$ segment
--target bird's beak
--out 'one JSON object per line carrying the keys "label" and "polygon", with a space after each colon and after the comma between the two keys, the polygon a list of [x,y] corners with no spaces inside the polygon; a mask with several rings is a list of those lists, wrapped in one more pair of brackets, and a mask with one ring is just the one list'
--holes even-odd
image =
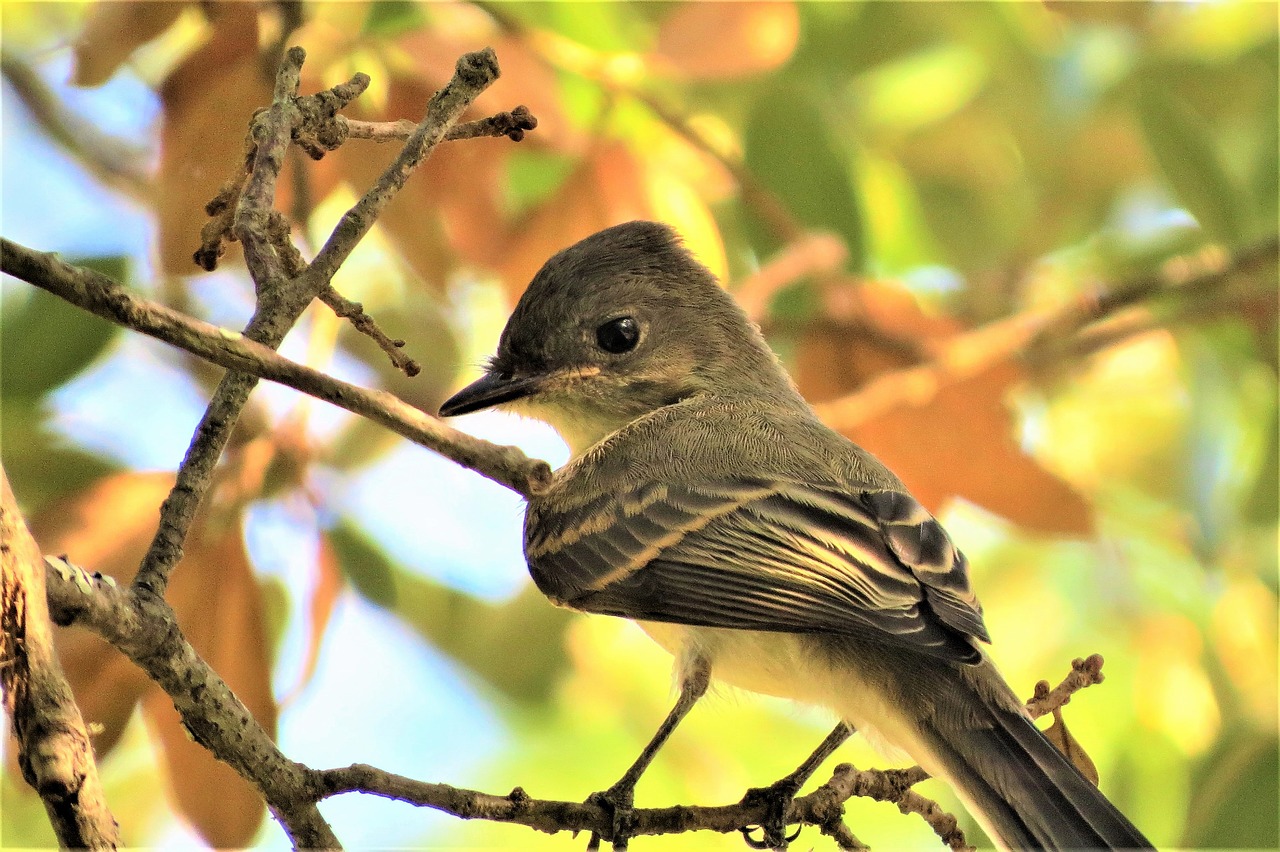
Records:
{"label": "bird's beak", "polygon": [[441,405],[438,415],[446,417],[464,414],[484,409],[529,396],[538,391],[545,377],[534,375],[513,377],[487,372],[482,377],[461,390]]}

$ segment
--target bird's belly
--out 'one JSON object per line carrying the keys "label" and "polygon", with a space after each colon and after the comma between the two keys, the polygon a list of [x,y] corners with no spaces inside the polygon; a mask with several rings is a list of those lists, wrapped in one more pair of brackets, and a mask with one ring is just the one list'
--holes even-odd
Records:
{"label": "bird's belly", "polygon": [[896,759],[905,751],[914,752],[914,737],[895,707],[885,700],[885,690],[847,665],[833,665],[829,655],[814,638],[803,634],[702,627],[643,621],[639,624],[652,639],[676,657],[677,675],[682,677],[687,666],[699,657],[709,661],[713,679],[750,691],[828,708],[855,727],[881,752]]}

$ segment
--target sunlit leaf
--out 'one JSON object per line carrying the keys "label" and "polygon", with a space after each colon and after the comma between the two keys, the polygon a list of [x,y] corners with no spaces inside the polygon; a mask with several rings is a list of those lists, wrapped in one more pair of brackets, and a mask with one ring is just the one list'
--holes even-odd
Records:
{"label": "sunlit leaf", "polygon": [[[916,362],[910,352],[892,344],[892,339],[930,341],[939,347],[959,329],[955,321],[923,314],[908,294],[889,286],[868,284],[858,290],[858,315],[870,320],[891,338],[857,334],[852,330],[813,324],[797,348],[795,377],[801,389],[828,423],[887,464],[925,506],[936,512],[953,496],[963,497],[1028,528],[1049,533],[1080,534],[1092,530],[1091,510],[1081,495],[1031,457],[1018,445],[1016,425],[1006,397],[1024,377],[1020,368],[1006,357],[997,358],[983,369],[962,376],[917,377],[908,385],[898,372]],[[860,391],[874,395],[859,397],[857,406],[840,400],[847,394]]]}
{"label": "sunlit leaf", "polygon": [[901,132],[911,131],[935,122],[961,108],[978,93],[989,71],[979,54],[961,45],[945,45],[921,52],[893,63],[881,65],[856,83],[857,101],[869,120]]}
{"label": "sunlit leaf", "polygon": [[800,33],[798,10],[793,2],[723,3],[684,2],[676,6],[663,21],[658,31],[657,54],[681,74],[700,79],[727,79],[770,71],[784,64],[794,52]]}

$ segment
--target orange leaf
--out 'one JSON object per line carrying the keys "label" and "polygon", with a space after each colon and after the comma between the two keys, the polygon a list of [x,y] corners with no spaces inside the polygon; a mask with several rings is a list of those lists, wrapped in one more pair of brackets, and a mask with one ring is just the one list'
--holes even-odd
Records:
{"label": "orange leaf", "polygon": [[925,315],[907,292],[878,281],[851,291],[835,290],[827,294],[826,313],[868,324],[882,334],[854,333],[832,325],[812,324],[798,347],[795,375],[798,385],[826,422],[886,463],[928,509],[936,512],[953,496],[963,497],[1032,530],[1055,534],[1087,534],[1093,528],[1090,508],[1079,492],[1024,453],[1015,440],[1016,423],[1004,400],[1009,391],[1024,375],[1011,359],[1002,353],[976,368],[948,371],[915,366],[924,354],[942,352],[960,327],[953,319]]}
{"label": "orange leaf", "polygon": [[168,274],[191,274],[197,271],[191,256],[200,243],[200,229],[204,223],[204,206],[232,174],[243,154],[248,121],[255,109],[271,104],[272,84],[259,57],[257,4],[217,4],[212,39],[184,59],[172,72],[161,87],[163,116],[157,209],[162,270]]}
{"label": "orange leaf", "polygon": [[76,41],[73,83],[78,86],[97,86],[107,81],[121,64],[140,46],[150,41],[173,24],[189,4],[181,2],[109,2],[94,4],[88,14],[84,29]]}
{"label": "orange leaf", "polygon": [[726,79],[773,70],[784,64],[794,53],[799,37],[799,14],[795,4],[790,2],[728,3],[689,2],[677,6],[660,25],[656,54],[684,76],[707,79]]}
{"label": "orange leaf", "polygon": [[901,400],[896,406],[840,430],[895,471],[917,498],[932,511],[936,511],[952,496],[961,496],[1026,528],[1052,534],[1088,534],[1092,528],[1091,510],[1081,495],[1022,451],[1015,440],[1015,421],[1004,403],[1005,394],[1023,375],[1011,362],[1001,360],[980,374],[943,384],[930,397]]}

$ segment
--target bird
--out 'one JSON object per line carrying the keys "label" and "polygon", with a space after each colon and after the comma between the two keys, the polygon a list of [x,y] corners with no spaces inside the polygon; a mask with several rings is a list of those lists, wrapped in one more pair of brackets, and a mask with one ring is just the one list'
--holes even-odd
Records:
{"label": "bird", "polygon": [[[842,722],[798,770],[769,789],[787,798],[854,729],[946,781],[992,840],[1002,848],[1151,848],[1151,842],[1038,730],[984,647],[991,641],[963,556],[942,526],[874,456],[820,422],[762,335],[717,279],[665,224],[636,220],[602,230],[556,253],[536,273],[513,310],[482,376],[441,405],[441,417],[496,407],[545,421],[563,437],[572,454],[546,487],[527,498],[524,551],[531,578],[551,603],[581,611],[631,619],[673,656],[681,694],[653,739],[617,784],[589,799],[614,810],[613,847],[625,849],[635,784],[672,731],[713,681],[831,709]],[[786,845],[775,824],[765,828],[769,846]]]}

